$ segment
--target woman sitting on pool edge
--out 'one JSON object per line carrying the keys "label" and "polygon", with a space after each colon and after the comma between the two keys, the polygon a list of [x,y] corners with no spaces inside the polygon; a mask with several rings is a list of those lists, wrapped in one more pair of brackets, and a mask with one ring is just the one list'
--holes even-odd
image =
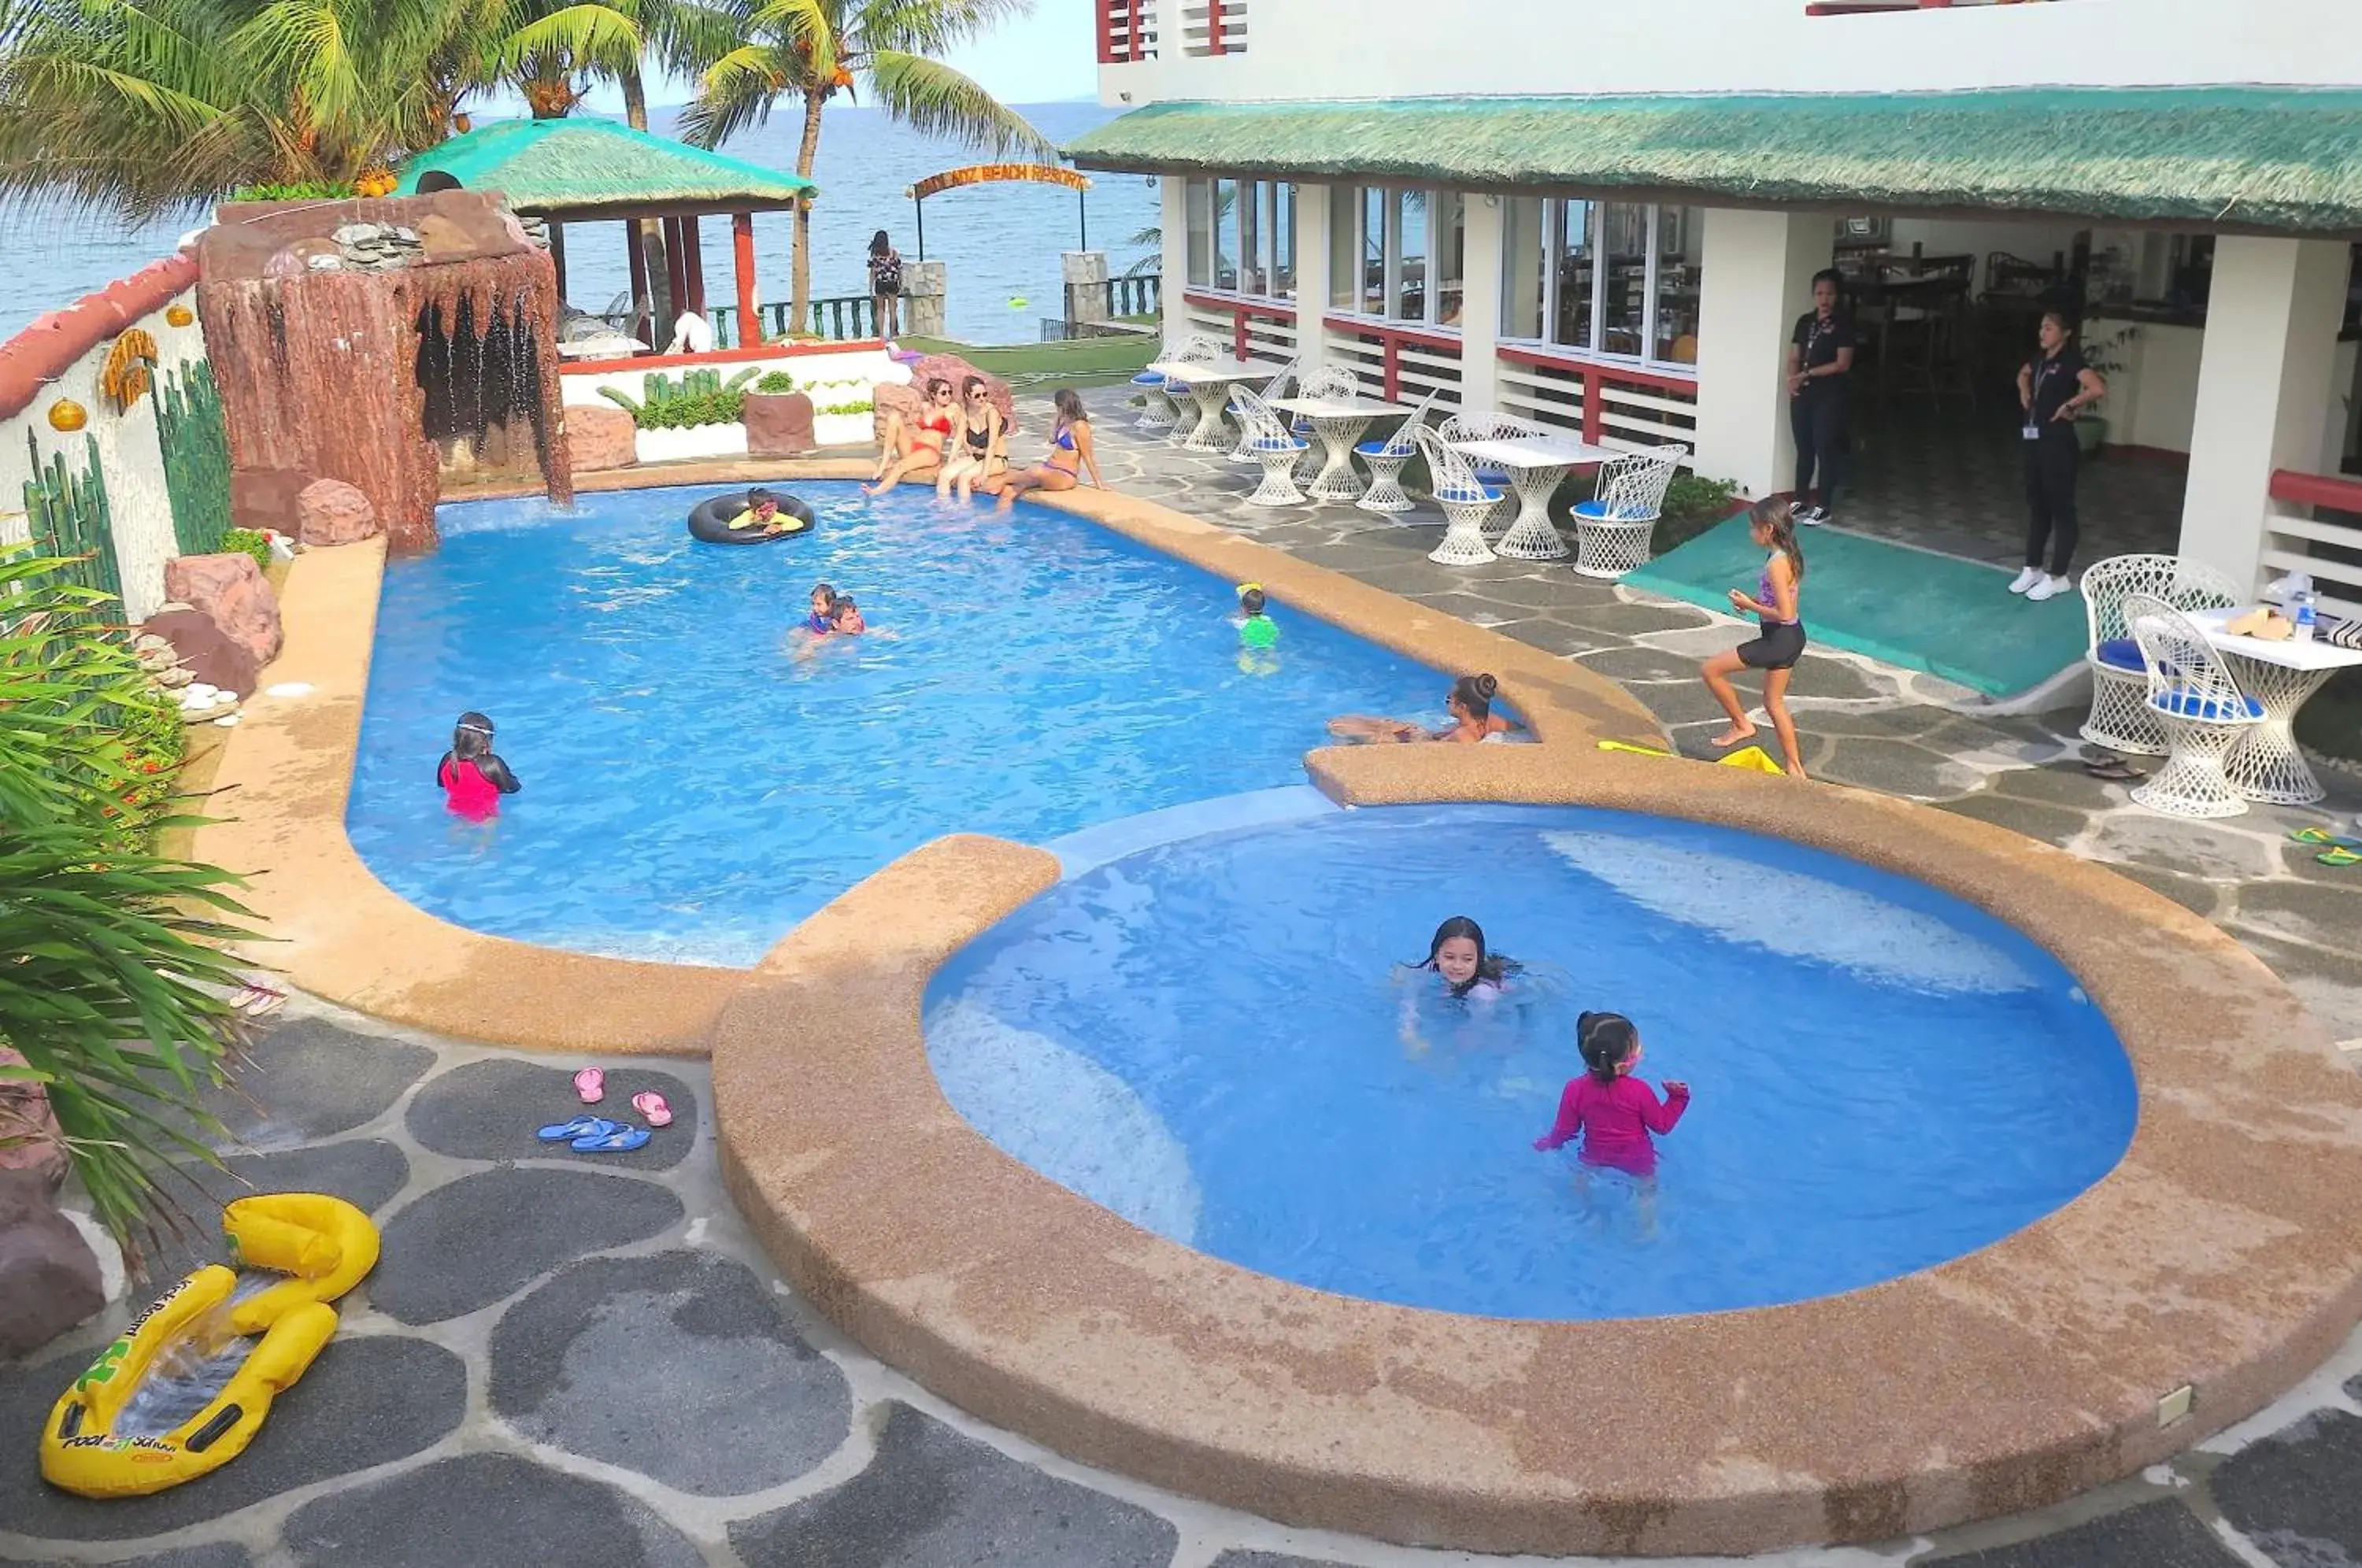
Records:
{"label": "woman sitting on pool edge", "polygon": [[951,451],[955,429],[953,388],[948,381],[937,377],[929,381],[925,389],[926,405],[913,427],[905,425],[899,414],[889,412],[881,444],[877,467],[870,482],[862,487],[865,494],[884,495],[902,480],[941,467]]}
{"label": "woman sitting on pool edge", "polygon": [[1064,388],[1054,398],[1056,415],[1050,439],[1050,452],[1045,462],[1027,469],[1011,469],[982,482],[979,487],[999,494],[998,510],[1008,511],[1019,496],[1032,489],[1058,491],[1076,489],[1085,469],[1093,487],[1106,489],[1097,463],[1088,414],[1076,391]]}
{"label": "woman sitting on pool edge", "polygon": [[1523,728],[1513,720],[1491,711],[1499,688],[1496,678],[1488,673],[1459,677],[1447,697],[1448,725],[1433,732],[1416,723],[1360,715],[1341,716],[1329,722],[1329,733],[1337,739],[1365,744],[1407,744],[1423,742],[1455,744],[1503,744],[1512,731]]}

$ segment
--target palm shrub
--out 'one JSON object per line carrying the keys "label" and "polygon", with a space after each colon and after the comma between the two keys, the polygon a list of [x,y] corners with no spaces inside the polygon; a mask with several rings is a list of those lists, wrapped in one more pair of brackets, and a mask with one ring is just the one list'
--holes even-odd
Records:
{"label": "palm shrub", "polygon": [[[171,748],[156,740],[157,702],[123,630],[100,619],[112,600],[59,577],[68,562],[20,554],[0,558],[0,1037],[27,1065],[0,1067],[0,1079],[42,1087],[58,1121],[69,1159],[102,1221],[136,1257],[139,1234],[179,1220],[181,1210],[159,1180],[173,1164],[215,1158],[205,1138],[222,1130],[196,1103],[203,1088],[221,1081],[242,1022],[221,995],[242,979],[225,944],[254,936],[229,872],[156,856],[148,842],[154,830],[192,820],[160,815],[161,791],[148,766]],[[31,1130],[0,1125],[0,1141],[22,1143]]]}

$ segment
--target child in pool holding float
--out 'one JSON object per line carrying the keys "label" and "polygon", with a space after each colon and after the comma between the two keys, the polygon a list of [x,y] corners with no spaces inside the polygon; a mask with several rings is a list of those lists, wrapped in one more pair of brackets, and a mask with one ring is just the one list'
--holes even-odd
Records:
{"label": "child in pool holding float", "polygon": [[468,821],[482,823],[498,815],[500,796],[517,793],[522,787],[502,759],[491,750],[495,729],[490,718],[471,710],[459,716],[454,730],[452,746],[437,763],[436,784],[446,792],[447,811]]}

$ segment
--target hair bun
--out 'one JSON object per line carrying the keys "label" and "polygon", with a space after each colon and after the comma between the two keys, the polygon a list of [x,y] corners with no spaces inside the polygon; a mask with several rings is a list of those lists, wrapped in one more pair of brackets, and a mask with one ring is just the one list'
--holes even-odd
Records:
{"label": "hair bun", "polygon": [[1488,700],[1498,691],[1498,682],[1493,675],[1485,673],[1477,676],[1475,681],[1476,690]]}

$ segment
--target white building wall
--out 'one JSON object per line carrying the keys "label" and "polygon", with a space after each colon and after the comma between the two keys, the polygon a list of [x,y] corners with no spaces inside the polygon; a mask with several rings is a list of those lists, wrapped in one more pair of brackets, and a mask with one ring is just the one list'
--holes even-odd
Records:
{"label": "white building wall", "polygon": [[1330,221],[1332,188],[1323,183],[1307,182],[1297,184],[1294,237],[1296,261],[1297,348],[1306,372],[1328,363],[1331,357],[1323,319],[1330,264]]}
{"label": "white building wall", "polygon": [[[1658,0],[1647,5],[1573,4],[1566,0],[1463,0],[1440,10],[1425,0],[1251,0],[1252,28],[1244,52],[1214,56],[1185,53],[1179,26],[1163,27],[1158,60],[1100,67],[1101,100],[1110,105],[1187,99],[1272,101],[1475,95],[1770,92],[1915,92],[2016,85],[2134,86],[2225,83],[2340,86],[2362,83],[2362,32],[2350,0],[2066,0],[2041,6],[1973,6],[1854,17],[1808,17],[1802,0]],[[1175,12],[1184,0],[1153,0],[1161,13]]]}
{"label": "white building wall", "polygon": [[1789,489],[1795,475],[1785,375],[1785,351],[1795,318],[1812,307],[1811,277],[1830,263],[1833,236],[1826,215],[1710,208],[1706,213],[1699,328],[1699,394],[1694,469],[1701,474],[1735,480],[1747,497],[1758,498]]}

